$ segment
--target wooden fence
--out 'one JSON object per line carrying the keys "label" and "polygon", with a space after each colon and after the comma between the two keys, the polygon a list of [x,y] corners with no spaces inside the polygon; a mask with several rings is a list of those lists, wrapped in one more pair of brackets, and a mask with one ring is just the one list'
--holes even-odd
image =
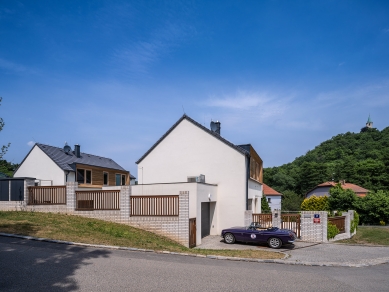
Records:
{"label": "wooden fence", "polygon": [[51,205],[66,204],[66,186],[32,186],[28,188],[28,205]]}
{"label": "wooden fence", "polygon": [[300,224],[301,222],[301,216],[300,214],[292,213],[283,213],[285,214],[281,214],[281,228],[283,229],[287,229],[291,230],[295,232],[298,238],[300,238],[301,228]]}
{"label": "wooden fence", "polygon": [[130,201],[131,199],[131,211],[130,216],[179,216],[179,196],[173,195],[171,196],[131,196]]}
{"label": "wooden fence", "polygon": [[271,213],[267,214],[258,213],[256,214],[253,213],[252,216],[253,217],[252,220],[254,222],[256,222],[260,224],[262,228],[267,228],[272,226],[272,215]]}
{"label": "wooden fence", "polygon": [[345,233],[345,216],[337,216],[335,217],[328,217],[328,222],[330,222],[336,226],[339,230],[339,233]]}
{"label": "wooden fence", "polygon": [[76,191],[76,210],[79,211],[108,210],[120,210],[120,190],[99,190],[97,191]]}

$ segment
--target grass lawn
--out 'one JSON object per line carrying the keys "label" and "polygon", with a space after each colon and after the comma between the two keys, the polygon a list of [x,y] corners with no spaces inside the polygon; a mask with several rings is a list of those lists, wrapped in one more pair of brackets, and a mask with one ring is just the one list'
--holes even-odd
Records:
{"label": "grass lawn", "polygon": [[283,258],[283,254],[275,252],[260,250],[217,250],[189,249],[165,237],[126,225],[77,216],[51,213],[30,212],[22,211],[0,211],[0,232],[32,236],[37,237],[75,242],[119,246],[166,251],[208,255],[216,255],[232,257],[267,259],[278,259]]}
{"label": "grass lawn", "polygon": [[389,228],[383,227],[373,227],[362,226],[358,227],[356,235],[355,235],[350,239],[339,241],[340,243],[357,244],[383,245],[388,245],[389,247]]}

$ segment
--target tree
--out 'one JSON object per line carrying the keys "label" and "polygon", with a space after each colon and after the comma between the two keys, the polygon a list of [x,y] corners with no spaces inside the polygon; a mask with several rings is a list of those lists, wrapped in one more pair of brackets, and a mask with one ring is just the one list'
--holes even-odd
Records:
{"label": "tree", "polygon": [[345,211],[354,209],[355,203],[357,199],[357,197],[355,193],[350,189],[342,189],[341,184],[337,184],[336,186],[331,188],[329,192],[330,196],[328,200],[329,207],[331,211],[336,210],[341,211]]}
{"label": "tree", "polygon": [[360,198],[356,201],[355,206],[357,210],[360,215],[360,219],[361,223],[374,224],[380,224],[380,220],[386,223],[389,223],[389,192],[379,191],[375,192],[367,193],[366,197]]}
{"label": "tree", "polygon": [[271,210],[269,205],[267,201],[265,196],[262,196],[261,201],[261,213],[271,213]]}
{"label": "tree", "polygon": [[[7,144],[9,145],[3,145],[0,150],[0,158],[1,160],[4,155],[5,155],[7,151],[9,146],[10,146],[10,143]],[[5,124],[2,118],[0,116],[0,130],[1,132]],[[1,106],[2,97],[0,97],[0,104]]]}
{"label": "tree", "polygon": [[283,211],[300,211],[301,204],[303,200],[303,198],[293,191],[287,190],[283,192],[282,203],[281,207]]}

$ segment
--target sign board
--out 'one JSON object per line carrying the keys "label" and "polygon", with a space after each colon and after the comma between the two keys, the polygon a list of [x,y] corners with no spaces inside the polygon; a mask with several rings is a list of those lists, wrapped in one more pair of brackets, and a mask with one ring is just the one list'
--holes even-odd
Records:
{"label": "sign board", "polygon": [[314,218],[320,218],[320,214],[314,214]]}
{"label": "sign board", "polygon": [[313,223],[320,223],[320,218],[314,218],[313,221]]}

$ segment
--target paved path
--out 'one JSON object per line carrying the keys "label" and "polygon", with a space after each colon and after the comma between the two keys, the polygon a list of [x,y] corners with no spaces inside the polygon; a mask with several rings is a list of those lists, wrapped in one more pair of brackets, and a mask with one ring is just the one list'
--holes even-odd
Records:
{"label": "paved path", "polygon": [[389,265],[380,265],[360,268],[330,267],[311,267],[295,265],[287,265],[231,261],[164,254],[74,246],[14,238],[0,237],[0,288],[1,292],[16,291],[157,291],[269,291],[323,291],[327,292],[388,291],[389,283]]}
{"label": "paved path", "polygon": [[[348,245],[333,243],[327,243],[321,244],[296,241],[294,246],[284,246],[278,250],[290,256],[282,261],[286,263],[293,264],[315,265],[338,266],[351,266],[355,267],[369,265],[375,265],[389,262],[389,247],[375,246],[366,246]],[[209,236],[202,239],[203,243],[196,248],[211,249],[266,249],[274,251],[265,245],[246,244],[242,243],[230,245],[224,243],[223,239],[219,236]]]}

